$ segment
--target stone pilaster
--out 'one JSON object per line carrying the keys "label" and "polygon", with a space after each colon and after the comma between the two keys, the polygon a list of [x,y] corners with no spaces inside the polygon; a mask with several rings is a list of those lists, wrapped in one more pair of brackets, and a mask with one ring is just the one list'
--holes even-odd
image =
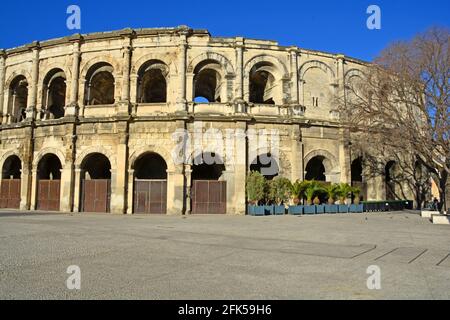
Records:
{"label": "stone pilaster", "polygon": [[135,178],[133,169],[129,169],[131,170],[128,170],[128,179],[127,198],[127,205],[126,214],[130,215],[133,214],[133,210],[134,202],[133,204],[134,188],[134,180]]}
{"label": "stone pilaster", "polygon": [[38,171],[36,167],[35,166],[32,170],[31,179],[31,190],[30,209],[31,211],[35,211],[37,208],[37,199],[38,175]]}
{"label": "stone pilaster", "polygon": [[181,165],[177,165],[173,171],[167,171],[167,200],[168,198],[167,207],[167,215],[182,215],[184,206],[184,200],[183,202],[185,192],[184,187],[184,181],[185,177],[183,174],[184,169],[182,163]]}
{"label": "stone pilaster", "polygon": [[246,122],[238,122],[236,125],[235,141],[234,160],[234,200],[233,198],[234,206],[234,213],[240,215],[246,215],[246,188],[247,162],[247,139],[246,134],[247,126]]}
{"label": "stone pilaster", "polygon": [[302,145],[302,141],[299,125],[293,124],[291,128],[291,160],[290,158],[291,166],[291,180],[294,181],[303,179],[303,166]]}
{"label": "stone pilaster", "polygon": [[187,47],[188,49],[187,37],[190,32],[186,29],[182,29],[179,33],[179,48],[178,55],[179,53],[178,62],[178,73],[179,85],[177,98],[176,109],[177,112],[186,112],[187,103],[186,96],[186,81],[187,59]]}
{"label": "stone pilaster", "polygon": [[132,52],[131,41],[132,30],[125,30],[124,34],[123,47],[122,51],[123,53],[123,58],[122,81],[122,92],[121,99],[118,104],[117,114],[122,116],[129,115],[130,111],[130,76],[131,56]]}
{"label": "stone pilaster", "polygon": [[290,58],[291,78],[292,83],[291,92],[291,103],[296,104],[300,103],[299,102],[299,91],[298,70],[298,49],[294,47],[289,49]]}
{"label": "stone pilaster", "polygon": [[127,204],[127,176],[128,170],[127,166],[128,152],[128,122],[121,122],[117,123],[118,129],[119,139],[118,143],[116,147],[116,160],[115,179],[111,179],[112,192],[111,195],[111,213],[120,214],[124,214],[128,211],[126,210]]}
{"label": "stone pilaster", "polygon": [[235,93],[235,97],[236,113],[246,113],[246,103],[244,100],[244,87],[243,89],[244,83],[243,67],[244,51],[244,39],[241,37],[237,37],[235,42],[236,60],[236,69],[235,86],[236,90]]}
{"label": "stone pilaster", "polygon": [[74,183],[73,200],[74,198],[73,205],[73,212],[76,213],[80,212],[81,210],[81,177],[83,173],[81,169],[79,167],[75,167],[74,172]]}
{"label": "stone pilaster", "polygon": [[38,87],[39,73],[39,65],[40,57],[39,59],[40,49],[39,44],[40,43],[36,42],[29,46],[32,51],[32,60],[31,85],[29,97],[28,104],[26,112],[26,121],[32,121],[35,119],[37,100]]}
{"label": "stone pilaster", "polygon": [[184,173],[185,179],[184,183],[185,187],[184,193],[185,207],[185,215],[190,215],[192,212],[192,201],[191,197],[192,185],[192,165],[188,164],[184,164]]}
{"label": "stone pilaster", "polygon": [[3,115],[7,115],[7,111],[4,108],[4,90],[5,74],[6,66],[5,68],[6,60],[6,54],[4,50],[0,49],[0,123],[1,125],[3,119]]}
{"label": "stone pilaster", "polygon": [[65,117],[76,117],[78,114],[78,108],[79,80],[79,69],[81,54],[80,50],[81,42],[81,36],[73,37],[75,38],[71,41],[73,46],[72,61],[72,68],[71,72],[72,72],[70,97],[69,102],[65,109]]}
{"label": "stone pilaster", "polygon": [[[66,154],[65,158],[66,162],[63,166],[61,173],[60,205],[60,210],[64,212],[68,212],[72,211],[73,205],[75,201],[73,196],[75,187],[74,183],[75,175],[74,167],[76,142],[77,137],[73,133],[73,129],[72,132],[68,132],[66,139],[65,137]],[[67,125],[72,127],[72,124]]]}

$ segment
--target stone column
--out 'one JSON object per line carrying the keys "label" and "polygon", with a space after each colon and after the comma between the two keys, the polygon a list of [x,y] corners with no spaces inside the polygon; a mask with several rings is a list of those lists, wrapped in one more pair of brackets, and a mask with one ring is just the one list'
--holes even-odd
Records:
{"label": "stone column", "polygon": [[135,170],[131,169],[129,170],[128,171],[128,180],[127,199],[127,208],[126,213],[129,215],[133,214],[133,208],[134,202],[133,204],[134,190],[134,179],[135,179],[134,175],[134,171]]}
{"label": "stone column", "polygon": [[347,130],[343,128],[339,128],[339,162],[341,171],[340,174],[340,182],[351,184],[351,170],[350,147],[350,143]]}
{"label": "stone column", "polygon": [[237,37],[235,42],[236,60],[236,66],[235,89],[236,87],[235,95],[236,113],[246,113],[246,108],[244,98],[243,64],[244,46],[244,39],[241,37]]}
{"label": "stone column", "polygon": [[298,70],[298,60],[297,55],[298,49],[294,47],[289,49],[290,56],[291,78],[292,83],[291,96],[291,103],[296,104],[300,103],[299,102],[299,91]]}
{"label": "stone column", "polygon": [[128,142],[127,123],[126,122],[118,124],[122,127],[119,130],[119,142],[116,148],[116,160],[115,179],[111,179],[112,190],[111,199],[111,213],[120,214],[126,213],[127,199],[126,191],[127,189],[127,174]]}
{"label": "stone column", "polygon": [[185,188],[184,192],[185,206],[185,214],[189,216],[192,212],[191,194],[192,186],[192,165],[188,164],[184,164],[184,176],[185,182],[184,180]]}
{"label": "stone column", "polygon": [[[60,203],[60,210],[64,212],[71,212],[73,208],[74,200],[74,177],[75,179],[74,165],[76,145],[76,141],[77,137],[73,133],[69,131],[65,139],[66,153],[65,162],[61,171]],[[67,125],[71,127],[71,124]],[[72,128],[68,129],[71,130]]]}
{"label": "stone column", "polygon": [[31,181],[31,194],[30,209],[31,211],[35,211],[37,208],[37,190],[38,180],[37,178],[38,172],[37,168],[33,168],[32,170]]}
{"label": "stone column", "polygon": [[32,51],[32,60],[31,85],[29,97],[28,104],[26,112],[26,121],[32,121],[35,117],[37,101],[38,86],[39,72],[39,56],[40,50],[39,43],[36,42],[31,45],[30,48]]}
{"label": "stone column", "polygon": [[30,204],[29,200],[30,196],[29,197],[31,189],[29,188],[31,179],[31,173],[27,166],[27,164],[25,164],[21,171],[21,195],[20,210],[21,210],[25,211],[30,209]]}
{"label": "stone column", "polygon": [[184,180],[185,178],[183,174],[183,169],[184,171],[183,165],[177,165],[173,171],[167,171],[167,215],[182,215],[184,206],[184,200],[183,202],[185,192],[184,187]]}
{"label": "stone column", "polygon": [[303,164],[302,149],[301,134],[300,130],[299,125],[293,124],[291,130],[291,160],[290,158],[291,166],[291,181],[295,182],[297,180],[303,180]]}
{"label": "stone column", "polygon": [[234,200],[234,213],[238,215],[246,215],[246,189],[247,163],[247,139],[246,134],[247,126],[246,122],[237,122],[236,127],[235,141],[234,162]]}
{"label": "stone column", "polygon": [[129,115],[130,109],[130,76],[131,54],[131,34],[126,34],[122,51],[123,51],[123,59],[122,82],[122,90],[121,99],[118,105],[118,109],[117,111],[118,115],[125,116]]}
{"label": "stone column", "polygon": [[79,167],[75,167],[75,175],[74,180],[75,180],[74,184],[73,197],[73,213],[77,213],[81,211],[81,201],[80,197],[81,193],[81,177],[83,173],[81,169]]}
{"label": "stone column", "polygon": [[[4,110],[4,93],[5,87],[4,89],[5,74],[6,54],[4,50],[0,50],[0,124],[5,122],[3,118],[3,116],[7,114],[7,110]],[[7,104],[6,107],[7,109]]]}
{"label": "stone column", "polygon": [[79,80],[79,67],[81,54],[80,49],[80,38],[78,38],[74,40],[73,39],[72,68],[71,73],[72,71],[70,98],[69,103],[66,107],[65,114],[66,117],[76,117],[78,114],[78,108]]}
{"label": "stone column", "polygon": [[188,48],[187,42],[188,30],[183,30],[179,32],[180,39],[179,48],[178,69],[179,75],[178,73],[179,82],[177,103],[176,112],[186,112],[186,102],[187,104],[186,95],[186,80],[187,58],[187,46]]}

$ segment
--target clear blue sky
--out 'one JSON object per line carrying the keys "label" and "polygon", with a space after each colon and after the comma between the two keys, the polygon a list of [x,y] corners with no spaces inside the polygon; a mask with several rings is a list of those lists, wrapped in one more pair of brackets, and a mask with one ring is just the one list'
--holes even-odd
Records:
{"label": "clear blue sky", "polygon": [[[450,0],[428,0],[424,1],[402,0],[343,0],[339,1],[333,0],[270,0],[251,1],[241,0],[204,1],[196,0],[145,0],[108,1],[104,0],[86,1],[45,0],[23,1],[2,1],[0,16],[0,48],[9,48],[21,45],[37,40],[44,40],[69,35],[78,32],[66,28],[66,10],[69,5],[76,4],[81,7],[82,23],[80,33],[115,30],[127,27],[137,28],[146,27],[170,27],[184,24],[194,28],[207,28],[213,36],[242,36],[252,38],[276,40],[282,45],[294,45],[304,48],[344,54],[369,61],[376,56],[379,51],[393,41],[399,39],[407,39],[433,25],[450,26]],[[372,4],[380,5],[382,15],[382,29],[372,31],[366,28],[366,8]]]}

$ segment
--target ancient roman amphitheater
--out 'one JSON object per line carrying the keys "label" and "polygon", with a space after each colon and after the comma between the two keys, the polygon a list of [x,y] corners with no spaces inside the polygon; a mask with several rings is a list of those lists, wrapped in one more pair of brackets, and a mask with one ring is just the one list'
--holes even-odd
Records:
{"label": "ancient roman amphitheater", "polygon": [[[182,26],[175,28],[142,29],[79,35],[30,44],[0,52],[0,107],[1,113],[0,164],[2,169],[0,203],[2,208],[19,208],[23,210],[58,210],[70,212],[155,213],[180,214],[211,213],[246,214],[245,176],[250,169],[276,168],[269,176],[284,176],[291,179],[313,179],[362,185],[367,199],[381,199],[387,197],[382,177],[365,180],[359,155],[352,151],[333,101],[334,95],[345,93],[347,82],[364,68],[364,62],[338,54],[332,54],[278,45],[275,41],[212,37],[207,30],[195,30]],[[214,162],[203,161],[205,154]]]}

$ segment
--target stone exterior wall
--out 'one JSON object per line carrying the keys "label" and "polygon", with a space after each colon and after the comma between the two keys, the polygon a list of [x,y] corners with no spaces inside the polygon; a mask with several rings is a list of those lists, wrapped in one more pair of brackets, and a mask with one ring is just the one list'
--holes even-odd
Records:
{"label": "stone exterior wall", "polygon": [[[37,43],[0,52],[0,168],[11,155],[17,155],[22,162],[21,209],[36,210],[38,163],[48,153],[56,155],[61,163],[61,210],[78,212],[80,208],[82,164],[86,157],[94,153],[101,153],[109,159],[111,166],[111,213],[133,213],[133,195],[134,163],[143,153],[156,152],[167,162],[168,182],[168,214],[189,214],[192,163],[174,163],[172,154],[178,145],[173,133],[183,129],[194,135],[195,124],[224,131],[230,129],[240,132],[276,129],[279,134],[279,161],[280,174],[293,180],[304,179],[307,162],[318,156],[322,157],[327,181],[334,182],[350,182],[351,152],[332,97],[345,93],[345,83],[352,76],[364,68],[364,62],[344,56],[289,47],[279,46],[276,42],[241,38],[214,38],[205,30],[193,30],[183,26],[179,28],[126,30],[86,35],[79,35]],[[232,214],[245,214],[245,177],[253,160],[250,156],[257,152],[244,137],[243,144],[236,143],[234,159],[227,159],[226,150],[218,151],[226,159],[223,179],[227,181],[227,213]],[[166,102],[145,103],[140,100],[141,71],[154,68],[163,74],[166,82]],[[86,105],[94,91],[91,75],[97,71],[108,70],[114,78],[113,104]],[[49,116],[49,79],[54,70],[60,70],[64,76],[65,86],[64,116],[59,118]],[[196,103],[194,90],[197,73],[207,69],[216,72],[216,89],[214,93],[221,100],[208,103]],[[12,87],[19,76],[24,78],[28,94],[23,120],[17,121],[18,94]],[[262,99],[270,98],[270,103],[251,102],[253,74],[268,76]],[[384,187],[378,183],[369,186],[369,200],[381,199]],[[208,144],[199,148],[208,151]]]}

